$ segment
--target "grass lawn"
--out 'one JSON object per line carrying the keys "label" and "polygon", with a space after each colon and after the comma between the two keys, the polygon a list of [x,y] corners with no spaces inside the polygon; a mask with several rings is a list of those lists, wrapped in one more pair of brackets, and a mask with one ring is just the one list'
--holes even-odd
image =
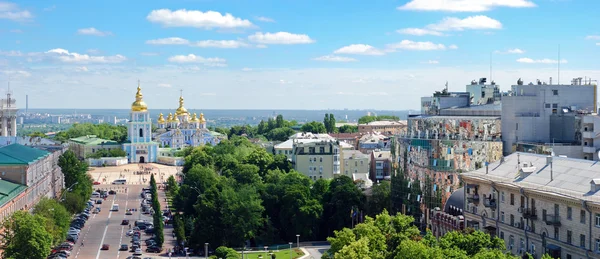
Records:
{"label": "grass lawn", "polygon": [[[245,259],[258,259],[260,255],[264,259],[271,259],[270,255],[265,256],[265,252],[258,253],[254,252],[250,253],[245,253],[244,256]],[[289,249],[285,249],[274,253],[276,255],[276,259],[289,259],[290,257]],[[296,248],[292,249],[292,258],[295,259],[300,257],[304,255],[302,251],[299,249]]]}

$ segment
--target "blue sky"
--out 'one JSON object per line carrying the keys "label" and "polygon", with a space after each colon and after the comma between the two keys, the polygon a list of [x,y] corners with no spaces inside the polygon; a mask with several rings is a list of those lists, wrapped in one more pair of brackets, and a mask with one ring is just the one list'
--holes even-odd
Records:
{"label": "blue sky", "polygon": [[557,49],[561,48],[561,83],[573,77],[600,78],[600,29],[595,10],[600,9],[600,2],[576,0],[486,0],[274,1],[177,0],[165,1],[32,1],[4,2],[0,1],[0,81],[4,86],[9,81],[19,104],[24,107],[24,96],[28,93],[31,108],[127,108],[133,100],[137,79],[141,81],[145,98],[151,108],[176,108],[179,90],[183,89],[187,107],[198,109],[418,109],[419,98],[441,89],[447,80],[451,90],[461,91],[473,79],[490,76],[490,53],[493,61],[493,79],[506,91],[519,77],[527,81],[557,79]]}

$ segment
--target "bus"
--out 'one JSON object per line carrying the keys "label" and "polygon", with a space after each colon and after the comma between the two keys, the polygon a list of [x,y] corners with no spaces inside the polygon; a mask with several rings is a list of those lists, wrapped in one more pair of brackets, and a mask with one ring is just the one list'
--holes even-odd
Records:
{"label": "bus", "polygon": [[119,179],[115,180],[111,183],[114,184],[122,184],[122,185],[126,184],[126,179]]}

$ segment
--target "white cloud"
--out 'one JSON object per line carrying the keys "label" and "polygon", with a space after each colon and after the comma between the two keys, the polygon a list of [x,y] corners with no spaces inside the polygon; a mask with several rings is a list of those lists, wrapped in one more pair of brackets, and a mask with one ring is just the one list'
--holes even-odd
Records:
{"label": "white cloud", "polygon": [[88,49],[86,52],[90,54],[99,54],[102,52],[98,49]]}
{"label": "white cloud", "polygon": [[448,49],[454,49],[452,50],[458,49],[458,46],[454,44],[451,45],[450,46],[449,44]]}
{"label": "white cloud", "polygon": [[254,25],[248,20],[235,17],[231,14],[227,13],[224,15],[219,12],[211,11],[204,12],[196,10],[190,10],[182,9],[174,11],[168,9],[152,10],[148,15],[147,18],[150,22],[161,24],[166,27],[191,27],[207,29],[219,28],[223,29],[246,28],[252,28]]}
{"label": "white cloud", "polygon": [[[516,61],[520,63],[537,64],[535,63],[544,64],[557,64],[558,62],[557,60],[549,59],[540,59],[536,60],[529,58],[520,58],[516,60]],[[568,63],[568,61],[564,59],[562,59],[560,63]]]}
{"label": "white cloud", "polygon": [[113,56],[92,56],[85,54],[74,53],[64,49],[56,48],[58,49],[53,49],[46,52],[45,53],[63,62],[68,63],[81,63],[85,64],[90,63],[120,63],[126,61],[127,59],[126,57],[118,54]]}
{"label": "white cloud", "polygon": [[246,47],[250,46],[246,43],[240,41],[234,40],[205,40],[201,41],[197,41],[189,45],[194,47],[209,48],[235,48]]}
{"label": "white cloud", "polygon": [[261,44],[259,44],[254,47],[258,48],[267,48],[267,45]]}
{"label": "white cloud", "polygon": [[150,40],[148,40],[144,43],[148,44],[155,45],[186,45],[190,44],[190,41],[189,40],[177,37],[171,37],[167,38],[165,38]]}
{"label": "white cloud", "polygon": [[294,34],[287,32],[266,33],[258,32],[254,34],[247,37],[251,41],[263,44],[305,44],[314,43],[315,41],[305,34]]}
{"label": "white cloud", "polygon": [[23,78],[30,77],[31,75],[31,73],[27,71],[21,70],[6,70],[4,71],[0,71],[4,74],[8,76],[10,76],[11,79],[19,78]]}
{"label": "white cloud", "polygon": [[20,51],[13,51],[15,50],[7,51],[1,51],[0,49],[0,55],[3,56],[8,56],[12,57],[23,56],[24,54]]}
{"label": "white cloud", "polygon": [[256,17],[256,20],[263,22],[275,22],[275,20],[271,18],[262,16],[258,16],[260,17]]}
{"label": "white cloud", "polygon": [[432,11],[466,12],[481,12],[490,10],[495,7],[504,7],[517,8],[536,7],[535,3],[527,0],[413,0],[397,8],[400,10]]}
{"label": "white cloud", "polygon": [[93,27],[89,27],[91,28],[83,28],[78,30],[77,33],[81,35],[85,35],[100,36],[107,36],[112,35],[112,33],[108,31],[101,31]]}
{"label": "white cloud", "polygon": [[386,54],[382,51],[370,45],[362,44],[353,44],[351,45],[345,46],[341,48],[334,51],[335,54],[347,54],[366,55],[382,55]]}
{"label": "white cloud", "polygon": [[327,56],[323,56],[315,58],[312,60],[321,61],[340,62],[354,62],[359,60],[352,58],[348,57],[329,55],[325,55]]}
{"label": "white cloud", "polygon": [[438,44],[430,42],[416,42],[408,40],[404,40],[400,42],[392,44],[388,44],[387,47],[390,51],[393,51],[397,49],[406,50],[416,50],[420,51],[439,50],[445,50],[449,48],[451,49],[455,49],[458,47],[455,45],[451,45],[447,47],[443,44]]}
{"label": "white cloud", "polygon": [[168,61],[175,63],[200,63],[211,66],[218,66],[225,65],[226,61],[225,59],[219,58],[206,58],[192,54],[187,54],[189,55],[178,55],[172,56],[168,58]]}
{"label": "white cloud", "polygon": [[476,16],[470,16],[466,18],[461,19],[454,17],[446,17],[441,21],[435,24],[431,24],[426,27],[431,30],[440,31],[461,31],[467,29],[475,30],[486,29],[501,29],[502,25],[499,21],[483,15],[478,15]]}
{"label": "white cloud", "polygon": [[600,46],[600,43],[596,43],[596,46]]}
{"label": "white cloud", "polygon": [[140,53],[140,55],[145,56],[156,56],[160,55],[159,53],[151,52],[144,52]]}
{"label": "white cloud", "polygon": [[439,64],[439,61],[435,60],[427,60],[429,61],[422,62],[420,63],[427,64]]}
{"label": "white cloud", "polygon": [[75,71],[80,72],[89,72],[89,69],[85,66],[80,66],[82,67],[77,67],[76,66]]}
{"label": "white cloud", "polygon": [[395,31],[398,33],[411,35],[418,36],[432,35],[433,36],[443,36],[444,34],[440,32],[432,30],[416,28],[404,28],[406,29],[402,29]]}
{"label": "white cloud", "polygon": [[33,18],[33,15],[27,10],[21,10],[16,4],[8,2],[0,2],[0,19],[5,19],[15,21],[27,21]]}
{"label": "white cloud", "polygon": [[166,88],[170,88],[173,86],[170,84],[165,83],[161,83],[157,85],[160,87]]}
{"label": "white cloud", "polygon": [[494,53],[501,54],[524,54],[525,52],[525,51],[518,48],[513,48],[515,49],[509,49],[505,51],[494,51]]}
{"label": "white cloud", "polygon": [[589,35],[584,38],[587,40],[600,40],[600,35]]}

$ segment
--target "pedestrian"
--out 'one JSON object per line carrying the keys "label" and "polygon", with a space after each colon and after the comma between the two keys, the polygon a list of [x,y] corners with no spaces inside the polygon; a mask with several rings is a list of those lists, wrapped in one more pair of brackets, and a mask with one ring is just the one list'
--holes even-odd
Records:
{"label": "pedestrian", "polygon": [[84,246],[83,240],[81,243],[81,247],[85,247]]}

